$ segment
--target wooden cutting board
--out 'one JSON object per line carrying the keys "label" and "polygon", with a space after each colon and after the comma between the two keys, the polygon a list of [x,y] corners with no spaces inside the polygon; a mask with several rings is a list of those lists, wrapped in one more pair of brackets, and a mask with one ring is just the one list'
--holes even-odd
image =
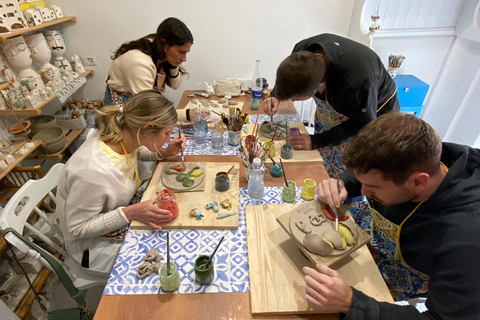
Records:
{"label": "wooden cutting board", "polygon": [[[230,174],[230,188],[224,192],[215,191],[215,176],[217,172],[223,171],[227,171],[234,165],[236,169],[239,169],[239,164],[234,162],[213,162],[206,164],[207,168],[207,173],[204,180],[205,184],[204,191],[175,193],[176,199],[179,209],[179,215],[172,221],[162,226],[165,229],[238,229],[239,195],[239,172],[235,175]],[[164,163],[159,163],[151,179],[148,187],[143,196],[142,201],[144,201],[156,198],[158,191],[164,188],[160,178],[163,166],[170,164],[166,162]],[[228,198],[232,203],[232,209],[228,210],[220,208],[219,212],[215,213],[210,209],[205,209],[205,205],[213,200],[219,203]],[[132,229],[153,229],[150,226],[138,221],[134,221],[130,224]],[[189,215],[190,209],[198,208],[204,216],[201,220],[197,220]],[[223,219],[216,219],[217,215],[221,213],[237,211],[237,214]]]}
{"label": "wooden cutting board", "polygon": [[[320,154],[318,150],[294,150],[292,159],[282,159],[282,162],[288,163],[311,162],[323,163],[323,159]],[[286,142],[285,139],[278,140],[274,139],[275,150],[275,154],[273,158],[276,162],[280,162],[281,148]],[[295,123],[291,122],[293,123],[289,123],[289,127],[298,127],[301,134],[308,134],[308,133],[303,123]],[[248,134],[252,134],[254,124],[246,124],[248,130],[246,134],[243,130],[242,133],[242,145],[245,146],[245,139]],[[260,134],[259,135],[259,141],[264,142],[269,139]],[[268,157],[265,163],[270,163],[272,162]]]}
{"label": "wooden cutting board", "polygon": [[[277,204],[273,205],[246,206],[248,256],[249,264],[250,290],[252,313],[268,315],[278,314],[282,315],[291,314],[324,313],[319,308],[309,305],[305,299],[305,283],[302,267],[306,266],[313,267],[312,263],[304,257],[293,241],[276,221],[277,217],[288,213],[300,204]],[[348,284],[379,301],[394,302],[366,246],[362,247],[341,261],[335,263],[332,267],[338,271]]]}

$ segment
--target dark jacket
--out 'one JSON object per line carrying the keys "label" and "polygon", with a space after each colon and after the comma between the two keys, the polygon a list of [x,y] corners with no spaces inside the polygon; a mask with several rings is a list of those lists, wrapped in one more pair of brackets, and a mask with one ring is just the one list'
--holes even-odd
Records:
{"label": "dark jacket", "polygon": [[[410,266],[430,276],[426,305],[429,310],[421,314],[413,306],[400,306],[378,302],[353,288],[354,293],[351,308],[345,319],[480,319],[480,150],[450,143],[443,143],[443,148],[441,161],[449,168],[447,175],[433,195],[419,207],[417,211],[408,219],[402,227],[400,242],[403,257]],[[388,208],[379,206],[374,201],[373,206],[385,217],[398,225],[414,208],[418,203],[410,202]],[[361,184],[346,173],[342,177],[351,196],[358,195]]]}
{"label": "dark jacket", "polygon": [[[396,86],[376,53],[364,45],[349,39],[334,34],[322,34],[301,41],[295,45],[293,52],[306,51],[314,52],[320,48],[325,52],[326,64],[325,82],[328,102],[333,109],[339,113],[349,117],[349,120],[322,133],[312,136],[312,143],[313,149],[330,145],[337,145],[356,134],[366,124],[380,115],[393,110],[400,111],[400,105],[395,92]],[[321,95],[317,93],[317,97],[325,101],[325,94]],[[377,110],[391,97],[392,97],[378,113]]]}

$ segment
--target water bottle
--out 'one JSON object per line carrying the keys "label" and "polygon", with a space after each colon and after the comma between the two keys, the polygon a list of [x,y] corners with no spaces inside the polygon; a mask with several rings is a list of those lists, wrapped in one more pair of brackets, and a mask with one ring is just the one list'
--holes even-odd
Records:
{"label": "water bottle", "polygon": [[194,128],[194,139],[195,145],[197,150],[201,150],[205,149],[206,143],[206,137],[208,129],[208,125],[207,128],[207,132],[205,129],[206,120],[201,116],[201,109],[197,108],[195,116],[192,122],[193,122]]}
{"label": "water bottle", "polygon": [[256,60],[256,63],[253,75],[252,81],[251,92],[252,90],[251,109],[253,110],[257,110],[259,109],[259,105],[262,98],[263,84],[263,79],[261,76],[260,64],[260,60]]}
{"label": "water bottle", "polygon": [[211,134],[211,144],[212,150],[214,154],[221,154],[223,153],[224,141],[224,129],[219,117],[220,116],[214,116],[213,119],[214,124],[215,124]]}
{"label": "water bottle", "polygon": [[249,177],[248,184],[248,192],[249,196],[253,199],[259,199],[263,196],[264,190],[264,171],[263,167],[259,158],[255,158],[249,168],[248,173]]}

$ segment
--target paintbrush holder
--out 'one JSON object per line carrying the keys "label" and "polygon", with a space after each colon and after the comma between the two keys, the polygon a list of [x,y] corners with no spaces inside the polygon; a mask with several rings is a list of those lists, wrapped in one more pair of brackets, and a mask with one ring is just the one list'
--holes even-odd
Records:
{"label": "paintbrush holder", "polygon": [[290,159],[294,156],[293,155],[294,150],[292,145],[288,144],[284,144],[281,149],[281,158],[286,159]]}
{"label": "paintbrush holder", "polygon": [[399,69],[399,68],[390,67],[389,65],[388,70],[388,72],[392,78],[395,78]]}
{"label": "paintbrush holder", "polygon": [[170,272],[171,273],[167,274],[167,263],[163,264],[159,271],[160,279],[160,283],[163,290],[163,291],[167,293],[171,293],[175,291],[179,288],[180,282],[180,275],[177,266],[174,262],[170,262]]}
{"label": "paintbrush holder", "polygon": [[241,130],[237,131],[234,131],[228,130],[228,144],[232,146],[239,146],[241,143]]}
{"label": "paintbrush holder", "polygon": [[178,216],[179,210],[178,205],[176,202],[174,191],[170,189],[163,189],[158,193],[157,200],[157,206],[159,209],[168,210],[172,215],[172,220]]}
{"label": "paintbrush holder", "polygon": [[205,255],[200,255],[195,261],[195,280],[201,285],[206,285],[210,284],[213,280],[215,275],[214,269],[214,265],[213,260],[207,265],[208,259],[209,261],[209,256]]}
{"label": "paintbrush holder", "polygon": [[282,167],[280,163],[276,163],[272,165],[271,170],[271,176],[277,178],[282,176],[283,175],[283,171]]}

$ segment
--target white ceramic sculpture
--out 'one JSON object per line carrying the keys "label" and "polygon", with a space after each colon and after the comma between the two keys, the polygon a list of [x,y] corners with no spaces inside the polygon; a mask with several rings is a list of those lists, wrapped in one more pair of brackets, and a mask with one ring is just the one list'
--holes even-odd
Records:
{"label": "white ceramic sculpture", "polygon": [[71,58],[74,63],[74,69],[76,73],[82,74],[86,72],[86,70],[82,63],[80,58],[78,55],[74,54]]}
{"label": "white ceramic sculpture", "polygon": [[[32,54],[34,61],[41,65],[39,69],[47,82],[51,80],[57,80],[61,78],[60,69],[50,63],[52,52],[44,37],[42,33],[34,34],[33,35],[25,36],[26,43]],[[48,70],[48,76],[46,74]]]}
{"label": "white ceramic sculpture", "polygon": [[39,11],[32,8],[28,8],[24,10],[24,15],[27,21],[28,26],[31,27],[42,24],[43,23],[43,19]]}
{"label": "white ceramic sculpture", "polygon": [[62,74],[66,71],[73,71],[72,67],[70,63],[64,56],[66,50],[66,46],[63,37],[59,31],[54,30],[50,30],[45,33],[45,38],[50,49],[51,49],[53,58],[53,65],[59,68]]}
{"label": "white ceramic sculpture", "polygon": [[55,15],[57,19],[60,18],[64,17],[63,13],[60,7],[56,5],[51,5],[49,8],[53,10]]}
{"label": "white ceramic sculpture", "polygon": [[26,28],[28,27],[25,21],[24,17],[17,1],[9,0],[0,0],[0,33],[7,33],[13,31],[11,30]]}
{"label": "white ceramic sculpture", "polygon": [[31,76],[39,79],[39,82],[36,87],[40,90],[44,89],[44,85],[41,79],[41,75],[31,68],[32,64],[32,57],[31,53],[22,36],[17,36],[19,37],[10,38],[6,43],[0,44],[0,46],[5,54],[6,57],[14,69],[18,71],[18,78],[21,79]]}

